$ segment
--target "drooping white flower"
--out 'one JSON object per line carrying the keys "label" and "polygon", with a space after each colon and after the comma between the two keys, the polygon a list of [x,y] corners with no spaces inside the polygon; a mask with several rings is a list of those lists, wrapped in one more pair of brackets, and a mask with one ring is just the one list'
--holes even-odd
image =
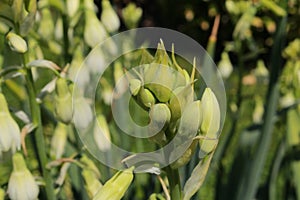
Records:
{"label": "drooping white flower", "polygon": [[36,182],[35,181],[33,176],[27,168],[25,161],[23,157],[20,153],[16,153],[13,157],[13,170],[11,174],[9,179],[7,192],[10,198],[10,199],[15,200],[36,200],[38,196],[39,192],[39,188]]}
{"label": "drooping white flower", "polygon": [[5,98],[3,94],[1,92],[0,95],[0,152],[4,152],[10,150],[10,148],[13,152],[17,149],[20,149],[20,145],[21,141],[20,136],[20,130],[18,125],[12,117],[8,109],[7,103]]}

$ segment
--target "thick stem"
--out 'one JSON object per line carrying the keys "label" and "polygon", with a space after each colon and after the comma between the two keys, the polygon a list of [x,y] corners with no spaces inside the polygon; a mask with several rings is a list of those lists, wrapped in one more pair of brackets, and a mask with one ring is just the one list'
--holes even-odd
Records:
{"label": "thick stem", "polygon": [[[40,107],[36,101],[36,94],[34,86],[34,82],[32,76],[31,70],[30,69],[26,69],[26,84],[28,92],[29,97],[29,101],[32,119],[33,124],[37,127],[36,128],[34,132],[35,142],[35,144],[37,149],[37,153],[41,171],[45,182],[45,188],[47,199],[50,200],[55,199],[53,183],[50,171],[46,168],[47,163],[47,159],[43,130],[41,118],[41,112]],[[24,65],[26,68],[25,63],[25,59],[23,59],[24,61]]]}
{"label": "thick stem", "polygon": [[167,177],[169,182],[170,194],[172,200],[181,200],[181,187],[179,173],[178,169],[173,169],[169,166],[168,165],[165,169],[166,173],[167,173]]}

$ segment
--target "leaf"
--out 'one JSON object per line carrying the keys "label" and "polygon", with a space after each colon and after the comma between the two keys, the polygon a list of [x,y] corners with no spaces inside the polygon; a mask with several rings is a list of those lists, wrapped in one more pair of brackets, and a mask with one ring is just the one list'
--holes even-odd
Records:
{"label": "leaf", "polygon": [[183,200],[189,200],[199,189],[202,185],[204,181],[210,165],[214,152],[213,150],[213,152],[204,158],[200,160],[196,167],[194,169],[190,177],[184,186],[183,195]]}

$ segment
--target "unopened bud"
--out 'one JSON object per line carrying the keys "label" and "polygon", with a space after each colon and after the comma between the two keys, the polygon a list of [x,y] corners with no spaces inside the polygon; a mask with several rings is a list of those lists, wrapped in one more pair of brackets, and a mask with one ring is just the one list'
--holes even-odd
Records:
{"label": "unopened bud", "polygon": [[221,60],[218,65],[219,70],[223,78],[228,78],[231,74],[233,70],[233,67],[228,54],[225,50],[225,52],[223,52],[221,56]]}
{"label": "unopened bud", "polygon": [[57,159],[61,158],[64,152],[66,143],[67,141],[68,130],[68,126],[62,123],[58,122],[58,123],[54,131],[54,133],[51,142],[51,155],[56,159]]}
{"label": "unopened bud", "polygon": [[96,194],[102,186],[101,182],[96,178],[94,172],[88,169],[83,169],[82,174],[82,175],[84,179],[85,184],[85,188],[87,192],[90,199],[92,199]]}
{"label": "unopened bud", "polygon": [[200,145],[201,147],[200,157],[202,157],[203,152],[205,154],[211,152],[215,147],[217,143],[218,132],[220,127],[220,110],[218,101],[215,95],[211,89],[210,88],[206,88],[202,97],[202,106],[203,120],[201,126],[201,132],[205,137],[209,138],[208,140],[204,139]]}
{"label": "unopened bud", "polygon": [[55,98],[55,112],[59,120],[67,124],[71,122],[73,115],[72,100],[72,96],[70,91],[69,90],[68,85],[66,79],[62,78],[58,78],[56,82],[56,86],[55,93],[56,93]]}
{"label": "unopened bud", "polygon": [[131,79],[129,82],[129,88],[132,95],[135,96],[137,95],[142,85],[141,81],[138,79]]}
{"label": "unopened bud", "polygon": [[95,142],[99,149],[99,150],[103,151],[107,151],[110,149],[111,141],[110,142],[111,138],[109,128],[106,120],[104,115],[98,115],[94,127],[94,136]]}
{"label": "unopened bud", "polygon": [[131,183],[133,179],[133,167],[130,168],[123,171],[118,172],[101,187],[94,198],[94,200],[100,200],[104,199],[115,200],[120,200],[124,195]]}
{"label": "unopened bud", "polygon": [[153,105],[154,105],[156,100],[155,99],[152,93],[148,89],[141,87],[138,94],[138,100],[145,106],[149,108]]}
{"label": "unopened bud", "polygon": [[171,117],[171,113],[167,105],[162,103],[159,103],[154,105],[150,108],[149,115],[151,119],[151,122],[149,126],[149,131],[153,133],[154,131],[155,133],[161,131],[170,121]]}
{"label": "unopened bud", "polygon": [[28,50],[26,41],[20,36],[12,32],[9,32],[6,37],[6,38],[8,41],[8,43],[12,51],[19,53],[24,53],[28,51],[26,50]]}
{"label": "unopened bud", "polygon": [[98,19],[96,15],[93,11],[87,10],[85,13],[85,17],[86,23],[85,21],[84,38],[85,42],[91,47],[93,48],[94,47],[99,43],[103,41],[107,36],[107,33],[103,25]]}
{"label": "unopened bud", "polygon": [[119,29],[120,25],[120,21],[117,14],[116,13],[112,7],[109,1],[110,0],[102,0],[102,7],[101,20],[108,32],[112,33],[115,32]]}

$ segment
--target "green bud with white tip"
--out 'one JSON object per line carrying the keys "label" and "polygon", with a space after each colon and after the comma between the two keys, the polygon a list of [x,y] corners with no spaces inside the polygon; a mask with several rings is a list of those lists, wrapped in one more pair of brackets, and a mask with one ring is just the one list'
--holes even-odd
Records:
{"label": "green bud with white tip", "polygon": [[138,79],[131,79],[129,82],[129,88],[132,95],[135,96],[137,95],[142,85],[142,82]]}
{"label": "green bud with white tip", "polygon": [[101,182],[96,178],[94,172],[91,170],[87,169],[83,169],[82,174],[83,178],[85,183],[84,186],[87,192],[90,199],[92,199],[97,193],[102,186]]}
{"label": "green bud with white tip", "polygon": [[6,36],[6,38],[10,47],[11,50],[18,53],[24,53],[28,51],[26,50],[28,50],[26,41],[20,36],[12,32],[9,32]]}
{"label": "green bud with white tip", "polygon": [[68,86],[67,80],[63,78],[58,78],[56,82],[55,95],[55,112],[58,119],[59,120],[64,123],[67,124],[71,122],[73,115],[72,100],[72,96]]}
{"label": "green bud with white tip", "polygon": [[118,172],[101,187],[93,199],[96,200],[102,200],[106,199],[113,200],[120,200],[124,195],[131,183],[133,179],[133,173],[134,167],[132,167],[123,171]]}
{"label": "green bud with white tip", "polygon": [[154,105],[156,101],[155,98],[151,92],[151,91],[145,88],[141,87],[139,91],[138,96],[137,96],[139,101],[146,107],[149,108],[153,105]]}
{"label": "green bud with white tip", "polygon": [[149,128],[150,132],[157,132],[161,130],[169,124],[171,117],[171,113],[167,105],[162,103],[160,103],[153,105],[150,109],[149,114],[151,121],[149,125]]}
{"label": "green bud with white tip", "polygon": [[115,32],[119,29],[120,25],[120,21],[117,14],[112,7],[112,6],[109,1],[110,0],[102,0],[102,7],[101,20],[105,27],[107,31],[111,33]]}

